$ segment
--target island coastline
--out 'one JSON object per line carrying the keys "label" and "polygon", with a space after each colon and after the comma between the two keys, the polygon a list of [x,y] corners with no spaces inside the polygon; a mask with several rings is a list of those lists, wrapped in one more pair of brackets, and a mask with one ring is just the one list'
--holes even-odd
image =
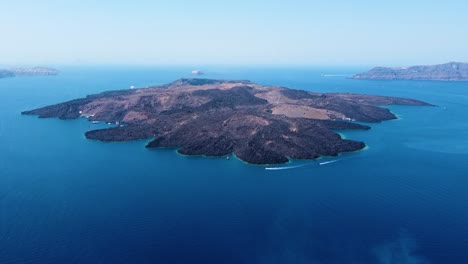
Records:
{"label": "island coastline", "polygon": [[449,62],[449,63],[434,65],[423,65],[407,67],[399,67],[395,68],[387,67],[376,67],[366,72],[357,74],[356,74],[349,79],[362,80],[401,80],[424,81],[441,81],[445,82],[449,81],[458,82],[464,82],[468,81],[468,63],[456,62]]}
{"label": "island coastline", "polygon": [[396,104],[426,106],[431,104],[412,99],[344,93],[317,93],[274,86],[265,86],[246,81],[199,79],[181,79],[169,84],[137,89],[112,91],[73,100],[63,103],[23,112],[23,114],[37,115],[42,118],[55,117],[62,119],[74,119],[86,116],[89,121],[99,121],[118,124],[118,126],[91,130],[85,133],[86,138],[103,141],[125,141],[141,139],[148,139],[147,148],[173,148],[182,155],[216,157],[226,157],[233,154],[241,160],[250,164],[266,165],[283,164],[295,160],[310,160],[325,156],[336,156],[344,152],[352,152],[365,149],[366,143],[342,138],[335,130],[367,130],[371,128],[363,123],[376,123],[397,118],[390,110],[379,106]]}

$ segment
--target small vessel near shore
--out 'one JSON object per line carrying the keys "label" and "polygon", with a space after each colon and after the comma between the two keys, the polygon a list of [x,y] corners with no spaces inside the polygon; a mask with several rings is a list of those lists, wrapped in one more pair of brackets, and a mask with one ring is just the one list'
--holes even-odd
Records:
{"label": "small vessel near shore", "polygon": [[202,75],[205,73],[203,71],[199,70],[193,70],[191,73],[194,75]]}

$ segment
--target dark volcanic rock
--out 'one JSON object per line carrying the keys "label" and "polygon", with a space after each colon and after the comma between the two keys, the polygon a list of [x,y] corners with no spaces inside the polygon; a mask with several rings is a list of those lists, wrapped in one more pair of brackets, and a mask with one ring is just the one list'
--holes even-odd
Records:
{"label": "dark volcanic rock", "polygon": [[189,155],[224,156],[232,153],[246,162],[256,164],[274,164],[286,162],[290,159],[312,159],[322,156],[331,156],[364,148],[365,143],[342,139],[334,130],[340,129],[358,129],[367,130],[369,127],[347,121],[379,122],[396,118],[389,110],[378,106],[394,104],[419,105],[429,105],[421,101],[399,98],[349,94],[323,94],[270,86],[263,86],[246,81],[230,81],[199,79],[181,79],[170,84],[148,88],[107,92],[63,103],[25,112],[22,114],[33,114],[42,117],[57,117],[63,119],[69,119],[84,116],[92,120],[111,122],[118,122],[126,125],[89,131],[85,134],[87,138],[104,141],[124,141],[140,139],[153,138],[148,144],[147,148],[178,148],[179,153]]}
{"label": "dark volcanic rock", "polygon": [[376,67],[365,73],[357,74],[352,77],[354,79],[383,80],[425,80],[448,81],[468,81],[468,63],[452,62],[444,64],[428,66],[414,66],[407,68],[398,68]]}

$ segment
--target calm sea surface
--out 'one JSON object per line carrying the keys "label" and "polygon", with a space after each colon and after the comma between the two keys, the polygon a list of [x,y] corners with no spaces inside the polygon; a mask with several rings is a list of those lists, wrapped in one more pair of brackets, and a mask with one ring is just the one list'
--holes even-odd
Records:
{"label": "calm sea surface", "polygon": [[349,92],[408,97],[426,101],[439,107],[390,106],[400,119],[372,125],[371,131],[338,131],[346,138],[365,141],[368,146],[367,150],[313,161],[294,161],[277,170],[267,170],[262,166],[251,166],[235,159],[184,157],[171,150],[149,150],[144,148],[147,140],[123,143],[103,143],[85,139],[84,134],[88,129],[106,126],[91,124],[85,120],[39,119],[33,116],[21,116],[22,111],[104,91],[166,83],[181,77],[190,77],[191,68],[175,67],[61,67],[62,75],[55,77],[29,77],[0,79],[0,263],[292,263],[360,263],[468,263],[468,83],[455,83],[412,81],[358,81],[330,75],[352,74],[366,69],[352,68],[250,68],[206,67],[206,78],[247,79],[260,83],[321,92]]}

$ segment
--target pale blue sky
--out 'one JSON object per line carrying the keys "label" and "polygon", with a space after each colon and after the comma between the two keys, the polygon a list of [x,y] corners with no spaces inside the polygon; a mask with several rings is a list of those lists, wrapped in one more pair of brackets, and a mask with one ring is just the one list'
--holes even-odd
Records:
{"label": "pale blue sky", "polygon": [[453,61],[468,61],[468,4],[466,0],[424,1],[330,0],[324,1],[302,0],[276,1],[272,0],[248,0],[226,1],[202,0],[193,1],[171,0],[164,1],[152,0],[131,1],[107,0],[18,0],[12,1],[0,0],[0,64],[195,64],[250,64],[325,65],[404,65]]}

